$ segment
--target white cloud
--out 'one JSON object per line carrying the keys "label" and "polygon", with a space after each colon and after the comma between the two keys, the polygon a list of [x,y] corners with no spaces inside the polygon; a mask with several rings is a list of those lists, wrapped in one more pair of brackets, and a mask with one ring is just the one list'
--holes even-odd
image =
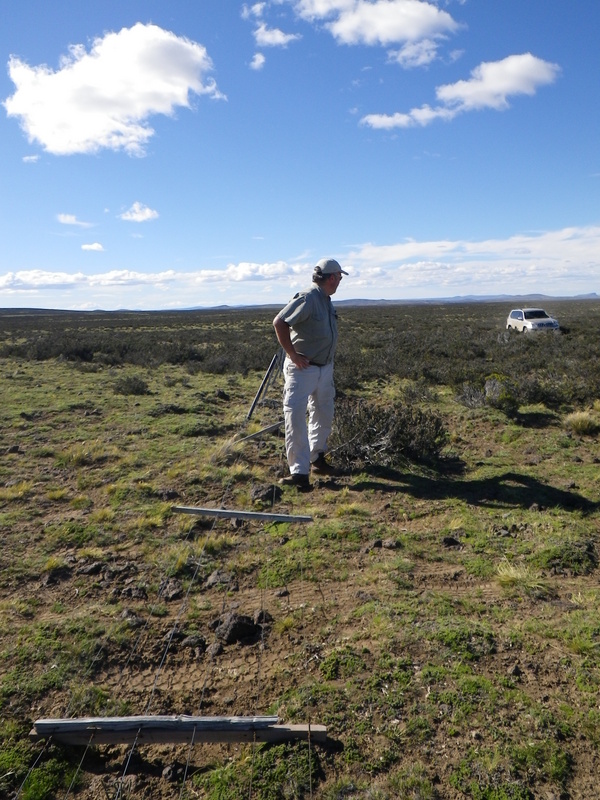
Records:
{"label": "white cloud", "polygon": [[349,11],[356,5],[357,0],[290,0],[294,6],[298,14],[303,18],[312,21],[316,19],[323,19]]}
{"label": "white cloud", "polygon": [[268,28],[265,23],[261,23],[254,32],[254,36],[257,46],[262,47],[285,47],[290,42],[301,38],[300,34],[287,34],[280,30],[275,28]]}
{"label": "white cloud", "polygon": [[400,42],[415,42],[423,39],[444,36],[457,31],[459,26],[448,13],[439,9],[436,5],[420,0],[376,0],[372,3],[365,0],[359,0],[339,8],[337,19],[325,25],[340,43],[350,44],[387,45]]}
{"label": "white cloud", "polygon": [[244,4],[242,8],[242,18],[245,19],[256,18],[260,18],[264,11],[267,2],[259,2],[249,6]]}
{"label": "white cloud", "polygon": [[87,282],[90,287],[105,286],[137,286],[142,285],[163,286],[167,283],[172,282],[176,277],[176,273],[171,270],[159,273],[143,273],[126,270],[114,270],[107,273],[94,275],[87,278]]}
{"label": "white cloud", "polygon": [[9,62],[9,74],[16,87],[15,93],[3,102],[8,115],[18,119],[30,142],[37,142],[48,152],[59,155],[96,152],[101,149],[122,150],[131,155],[143,155],[145,146],[154,132],[147,119],[156,114],[172,115],[177,106],[190,108],[190,94],[207,95],[212,98],[223,98],[213,78],[206,76],[213,70],[212,62],[203,46],[153,25],[140,23],[94,40],[88,53],[83,45],[73,45],[55,72],[47,65],[32,67],[13,55]]}
{"label": "white cloud", "polygon": [[394,50],[390,51],[389,56],[390,60],[397,63],[404,68],[422,67],[434,61],[437,56],[438,45],[435,41],[426,38],[416,42],[409,42],[399,50]]}
{"label": "white cloud", "polygon": [[21,160],[25,163],[34,163],[38,161],[40,157],[38,156],[40,155],[30,155],[28,156],[24,156]]}
{"label": "white cloud", "polygon": [[115,270],[104,273],[88,276],[81,272],[70,273],[39,270],[25,270],[27,271],[10,272],[0,276],[0,292],[33,291],[45,289],[62,289],[66,287],[81,289],[89,292],[92,288],[111,286],[162,286],[174,280],[177,276],[175,272],[169,271],[158,273],[143,273],[125,270]]}
{"label": "white cloud", "polygon": [[262,69],[266,61],[265,56],[261,53],[255,53],[251,62],[250,63],[250,68],[257,71]]}
{"label": "white cloud", "polygon": [[509,106],[508,97],[519,95],[533,95],[540,86],[554,83],[560,71],[559,66],[526,53],[519,55],[512,55],[500,61],[482,63],[471,72],[471,78],[436,88],[436,97],[444,104],[433,109],[428,105],[413,109],[407,113],[397,112],[391,115],[385,114],[370,114],[363,117],[361,123],[375,129],[385,129],[404,128],[427,125],[437,119],[450,120],[460,113],[485,108],[504,109]]}
{"label": "white cloud", "polygon": [[[596,289],[598,270],[600,266],[600,225],[528,234],[518,234],[506,239],[493,239],[476,242],[465,240],[447,240],[424,242],[410,240],[400,243],[381,246],[365,244],[349,254],[347,260],[354,264],[360,277],[369,269],[384,268],[387,274],[386,283],[402,287],[399,296],[410,297],[440,297],[458,294],[514,294],[534,291],[570,294],[578,290],[588,292]],[[568,291],[564,286],[568,275]]]}
{"label": "white cloud", "polygon": [[75,273],[71,274],[62,272],[53,272],[41,270],[25,270],[27,271],[10,272],[0,276],[0,292],[30,291],[47,288],[56,289],[60,289],[76,285],[86,278],[82,273]]}
{"label": "white cloud", "polygon": [[76,216],[71,214],[59,213],[57,217],[58,222],[62,224],[76,226],[84,228],[88,228],[93,226],[94,224],[78,220]]}
{"label": "white cloud", "polygon": [[[241,262],[237,264],[228,264],[225,270],[202,270],[196,274],[195,282],[200,284],[207,283],[229,281],[235,283],[245,282],[268,281],[289,276],[294,269],[285,262],[279,261],[272,263]],[[307,275],[310,276],[310,271],[307,267]]]}
{"label": "white cloud", "polygon": [[103,247],[100,243],[96,242],[89,244],[83,244],[81,247],[82,250],[86,251],[101,252],[105,252]]}
{"label": "white cloud", "polygon": [[[337,258],[351,274],[344,280],[338,299],[363,298],[409,299],[449,297],[459,295],[512,295],[538,292],[558,296],[597,291],[600,266],[600,225],[516,234],[508,238],[476,241],[457,239],[425,241],[408,240],[384,245],[366,243]],[[230,263],[219,269],[202,269],[186,272],[168,270],[158,273],[127,270],[111,270],[93,275],[37,270],[11,272],[0,276],[0,298],[18,294],[35,295],[36,301],[49,308],[122,307],[156,309],[168,307],[210,306],[225,302],[230,305],[266,302],[286,303],[295,290],[309,288],[314,259],[305,253],[292,261]]]}
{"label": "white cloud", "polygon": [[118,216],[124,221],[143,222],[155,219],[159,217],[158,211],[149,208],[138,201],[137,201],[126,211]]}
{"label": "white cloud", "polygon": [[560,70],[558,65],[541,60],[530,53],[512,55],[500,61],[494,62],[484,62],[474,69],[469,80],[463,81],[438,87],[436,93],[438,99],[447,105],[462,110],[485,108],[494,108],[499,109],[508,107],[508,96],[521,94],[534,95],[538,87],[553,83],[556,79]]}
{"label": "white cloud", "polygon": [[273,0],[269,3],[263,2],[251,6],[243,5],[242,16],[245,20],[258,19],[254,34],[258,46],[284,46],[294,39],[302,38],[297,34],[287,34],[276,28],[268,27],[266,21],[267,12],[271,7],[289,3],[299,18],[308,23],[328,30],[338,44],[380,46],[400,45],[400,49],[394,49],[389,52],[390,60],[405,68],[423,67],[435,60],[441,42],[457,32],[464,26],[453,19],[448,12],[438,7],[439,3],[422,0]]}

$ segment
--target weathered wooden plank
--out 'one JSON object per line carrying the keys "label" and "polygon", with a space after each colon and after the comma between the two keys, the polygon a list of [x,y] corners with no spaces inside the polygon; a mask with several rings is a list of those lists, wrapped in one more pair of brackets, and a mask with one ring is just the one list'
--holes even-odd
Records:
{"label": "weathered wooden plank", "polygon": [[121,730],[136,730],[147,727],[160,727],[170,729],[200,729],[213,730],[222,728],[251,729],[277,724],[280,719],[276,716],[234,716],[230,717],[216,716],[160,715],[133,715],[135,716],[64,718],[44,718],[37,720],[35,724],[37,729],[52,732],[59,730],[76,731],[95,727],[99,728]]}
{"label": "weathered wooden plank", "polygon": [[305,516],[278,514],[262,512],[253,512],[237,510],[214,509],[179,506],[175,506],[171,509],[177,513],[193,514],[203,516],[228,518],[233,519],[243,519],[260,521],[303,522],[311,522],[313,518],[309,516]]}
{"label": "weathered wooden plank", "polygon": [[279,725],[277,717],[191,717],[185,716],[171,717],[139,717],[59,719],[41,719],[36,721],[29,737],[34,740],[52,737],[53,741],[73,745],[87,745],[91,740],[93,744],[132,744],[179,743],[236,742],[252,741],[263,742],[280,742],[290,740],[312,740],[318,742],[325,742],[327,737],[326,727],[321,725]]}

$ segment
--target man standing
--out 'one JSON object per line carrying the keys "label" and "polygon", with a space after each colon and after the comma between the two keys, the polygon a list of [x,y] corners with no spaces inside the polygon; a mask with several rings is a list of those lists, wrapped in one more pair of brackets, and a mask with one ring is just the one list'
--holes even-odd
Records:
{"label": "man standing", "polygon": [[285,443],[290,475],[281,481],[285,485],[294,485],[303,490],[310,490],[309,471],[321,475],[335,474],[335,470],[325,461],[326,443],[332,427],[335,395],[333,376],[333,362],[337,340],[337,315],[330,300],[342,279],[342,274],[347,275],[336,260],[324,257],[314,268],[312,280],[315,285],[307,292],[298,293],[277,315],[273,322],[278,340],[285,351],[283,404],[285,423]]}

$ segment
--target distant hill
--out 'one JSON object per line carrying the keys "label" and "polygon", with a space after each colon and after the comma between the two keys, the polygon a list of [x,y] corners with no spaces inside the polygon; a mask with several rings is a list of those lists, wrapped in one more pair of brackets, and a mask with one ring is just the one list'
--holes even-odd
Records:
{"label": "distant hill", "polygon": [[379,299],[375,300],[367,299],[354,299],[335,301],[337,306],[378,306],[401,305],[432,304],[506,302],[515,305],[525,305],[563,300],[599,300],[600,296],[596,292],[587,294],[565,297],[557,297],[540,294],[516,295],[497,295],[481,296],[473,295],[423,299],[399,299],[391,300]]}
{"label": "distant hill", "polygon": [[[600,300],[600,294],[592,293],[570,296],[552,296],[541,294],[513,295],[471,295],[436,298],[408,299],[363,299],[359,298],[344,300],[335,300],[335,305],[342,307],[413,305],[431,305],[477,303],[492,303],[505,302],[514,306],[528,306],[552,302],[574,300]],[[159,309],[139,311],[124,308],[109,312],[99,309],[84,311],[75,311],[39,308],[14,308],[0,309],[0,316],[14,316],[40,314],[68,314],[77,313],[83,315],[97,313],[155,313],[160,312],[171,313],[197,311],[219,311],[254,308],[281,309],[285,303],[257,304],[243,305],[196,306],[179,309]]]}

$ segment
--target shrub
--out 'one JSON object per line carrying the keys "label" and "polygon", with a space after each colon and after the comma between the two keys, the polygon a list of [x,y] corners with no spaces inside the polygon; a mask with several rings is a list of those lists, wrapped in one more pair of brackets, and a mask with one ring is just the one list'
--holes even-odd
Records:
{"label": "shrub", "polygon": [[331,438],[331,449],[335,451],[336,460],[354,468],[368,465],[391,467],[398,466],[410,460],[418,462],[430,462],[439,458],[448,436],[443,420],[438,414],[418,408],[414,405],[397,403],[387,406],[380,406],[360,398],[346,397],[338,401],[334,426]]}
{"label": "shrub", "polygon": [[126,376],[118,379],[114,384],[113,389],[116,394],[129,395],[136,395],[138,396],[150,394],[149,388],[145,380],[137,376]]}
{"label": "shrub", "polygon": [[457,401],[468,408],[479,408],[485,405],[485,393],[473,385],[468,383],[464,383],[461,392],[456,396]]}
{"label": "shrub", "polygon": [[486,403],[504,412],[509,416],[515,416],[518,410],[518,402],[515,396],[515,388],[512,381],[504,375],[496,374],[492,374],[486,378],[484,390]]}

